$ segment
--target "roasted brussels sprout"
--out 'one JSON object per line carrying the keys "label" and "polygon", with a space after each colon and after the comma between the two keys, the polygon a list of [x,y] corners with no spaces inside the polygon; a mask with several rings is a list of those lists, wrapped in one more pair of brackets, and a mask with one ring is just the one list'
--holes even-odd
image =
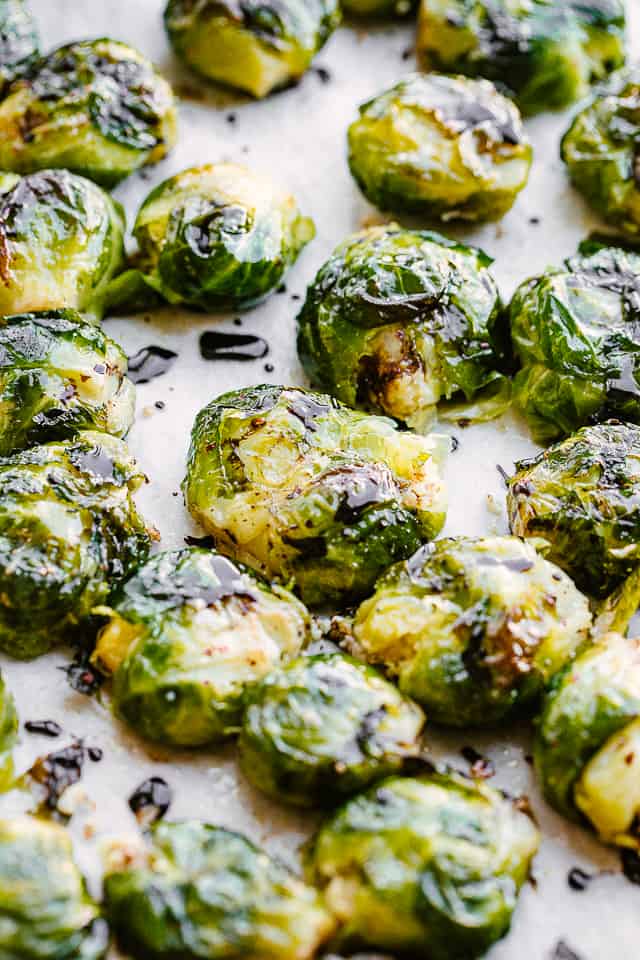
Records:
{"label": "roasted brussels sprout", "polygon": [[169,0],[165,12],[165,23],[171,43],[178,56],[198,73],[214,81],[243,90],[261,99],[274,90],[296,81],[306,72],[316,54],[324,45],[340,21],[340,8],[338,0],[272,0],[238,3],[234,0]]}
{"label": "roasted brussels sprout", "polygon": [[69,640],[97,604],[105,601],[114,585],[129,574],[133,566],[145,559],[150,543],[149,534],[135,507],[132,494],[143,480],[123,441],[103,433],[85,431],[66,443],[49,443],[0,459],[0,649],[19,659],[28,659],[48,651],[57,641]]}
{"label": "roasted brussels sprout", "polygon": [[510,400],[510,381],[496,369],[505,350],[501,306],[497,287],[488,269],[491,261],[482,251],[453,242],[433,232],[406,230],[394,225],[367,229],[343,242],[317,274],[298,319],[298,353],[310,378],[349,405],[379,410],[420,431],[430,424],[439,401],[455,401],[441,404],[440,414],[485,419],[503,412]]}
{"label": "roasted brussels sprout", "polygon": [[512,207],[517,195],[527,182],[532,155],[517,108],[488,81],[446,76],[414,74],[360,107],[360,117],[349,127],[349,163],[352,174],[368,200],[380,208],[400,213],[413,213],[444,220],[457,219],[476,221],[499,219]]}
{"label": "roasted brussels sprout", "polygon": [[547,799],[558,810],[570,819],[587,820],[605,842],[640,849],[640,639],[625,638],[618,634],[609,634],[582,655],[555,681],[546,701],[537,731],[535,762]]}
{"label": "roasted brussels sprout", "polygon": [[13,775],[13,748],[17,740],[18,726],[18,718],[13,698],[6,685],[4,678],[0,673],[0,793],[10,787]]}
{"label": "roasted brussels sprout", "polygon": [[546,541],[546,556],[569,574],[581,589],[599,598],[605,597],[633,571],[640,559],[640,428],[628,424],[609,422],[581,429],[573,436],[553,446],[536,457],[516,463],[516,474],[510,479],[507,500],[511,529],[516,536]]}
{"label": "roasted brussels sprout", "polygon": [[98,908],[87,893],[84,881],[73,859],[70,835],[61,826],[34,818],[24,818],[0,821],[0,957],[11,960],[97,960],[105,955],[107,937],[101,927]]}
{"label": "roasted brussels sprout", "polygon": [[257,787],[273,797],[298,806],[332,805],[339,799],[399,770],[407,759],[419,754],[419,738],[424,722],[423,712],[372,668],[340,653],[299,658],[280,670],[272,672],[249,695],[240,738],[240,762],[245,775]]}
{"label": "roasted brussels sprout", "polygon": [[46,168],[63,167],[89,178],[106,187],[112,187],[140,167],[160,160],[174,144],[176,136],[176,112],[171,88],[142,54],[123,43],[106,38],[69,44],[54,51],[38,62],[29,76],[14,83],[0,106],[0,169],[24,173]]}
{"label": "roasted brussels sprout", "polygon": [[415,10],[417,4],[417,0],[342,0],[341,6],[345,14],[356,16],[388,16],[401,17],[406,16]]}
{"label": "roasted brussels sprout", "polygon": [[634,66],[613,75],[608,82],[595,92],[590,102],[577,114],[562,141],[561,154],[573,183],[602,217],[635,238],[640,232],[640,104],[640,66]]}
{"label": "roasted brussels sprout", "polygon": [[235,164],[216,164],[187,170],[165,181],[152,191],[140,209],[134,229],[139,248],[132,267],[113,283],[108,298],[112,309],[142,309],[148,296],[211,311],[231,306],[249,306],[263,298],[278,285],[286,271],[315,233],[313,221],[301,215],[293,197],[277,189],[269,180]]}
{"label": "roasted brussels sprout", "polygon": [[240,960],[247,957],[263,960],[309,960],[323,941],[332,933],[335,925],[319,894],[239,834],[196,821],[161,823],[152,828],[147,856],[139,864],[108,862],[104,888],[108,918],[122,945],[135,956],[151,960],[178,957],[185,960],[207,957],[211,960]]}
{"label": "roasted brussels sprout", "polygon": [[537,698],[552,675],[571,659],[588,634],[592,619],[587,601],[558,567],[537,555],[534,547],[514,537],[444,539],[422,549],[407,562],[394,567],[379,579],[375,594],[361,605],[355,617],[354,635],[368,661],[381,664],[397,679],[401,690],[425,706],[431,719],[453,726],[486,725],[502,721]]}
{"label": "roasted brussels sprout", "polygon": [[0,457],[27,446],[70,437],[80,429],[97,429],[118,436],[126,434],[133,420],[135,405],[135,388],[126,376],[127,359],[121,348],[97,327],[71,309],[0,318]]}
{"label": "roasted brussels sprout", "polygon": [[525,281],[515,293],[510,308],[511,327],[514,349],[523,367],[515,378],[515,400],[527,418],[535,437],[544,444],[572,432],[595,418],[602,419],[614,415],[632,421],[640,421],[640,357],[640,254],[613,247],[596,249],[585,243],[581,253],[567,260],[562,269],[551,269],[541,276]]}
{"label": "roasted brussels sprout", "polygon": [[323,887],[328,905],[343,924],[343,939],[355,944],[439,960],[469,960],[480,955],[508,931],[519,889],[528,877],[530,863],[538,847],[538,832],[531,820],[502,795],[483,784],[452,775],[436,772],[417,778],[390,778],[347,803],[320,829],[310,849],[310,868],[315,882]]}
{"label": "roasted brussels sprout", "polygon": [[124,265],[124,216],[118,203],[93,182],[63,170],[40,171],[8,183],[0,199],[0,315],[71,307],[100,320],[107,284]]}
{"label": "roasted brussels sprout", "polygon": [[398,430],[392,421],[351,411],[332,398],[298,389],[264,385],[228,393],[216,399],[201,411],[195,420],[184,488],[189,511],[215,539],[219,549],[237,559],[294,584],[305,602],[316,605],[351,601],[367,594],[379,573],[391,562],[410,556],[425,540],[437,535],[445,520],[446,504],[440,466],[449,440],[438,436],[422,437]]}
{"label": "roasted brussels sprout", "polygon": [[302,604],[287,591],[276,585],[270,586],[244,568],[207,549],[192,548],[156,554],[119,589],[108,608],[100,609],[111,618],[99,635],[94,660],[114,676],[114,705],[119,714],[146,738],[178,746],[195,746],[219,741],[239,730],[245,695],[271,669],[300,652],[308,630],[308,614]]}
{"label": "roasted brussels sprout", "polygon": [[4,94],[8,85],[31,68],[39,53],[39,39],[35,21],[25,0],[0,0],[0,96]]}
{"label": "roasted brussels sprout", "polygon": [[418,58],[423,68],[485,77],[504,87],[517,101],[523,111],[530,113],[540,110],[561,108],[584,96],[590,84],[625,63],[625,0],[480,0],[421,0],[417,46]]}

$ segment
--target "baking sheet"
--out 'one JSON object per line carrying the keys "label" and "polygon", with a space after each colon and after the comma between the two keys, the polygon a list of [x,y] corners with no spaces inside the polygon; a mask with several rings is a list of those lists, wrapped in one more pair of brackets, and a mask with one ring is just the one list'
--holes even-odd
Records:
{"label": "baking sheet", "polygon": [[[346,27],[337,32],[315,63],[329,70],[329,79],[312,71],[299,86],[259,104],[203,87],[173,61],[161,24],[162,0],[31,0],[46,48],[80,38],[108,35],[136,45],[159,65],[181,93],[179,146],[163,164],[130,179],[115,192],[132,220],[138,205],[154,184],[194,163],[225,161],[244,162],[277,178],[297,196],[302,210],[315,218],[318,234],[286,279],[287,290],[243,317],[242,331],[264,335],[271,347],[267,359],[250,363],[206,362],[199,357],[198,338],[205,329],[235,329],[232,315],[212,318],[176,310],[106,322],[106,329],[130,354],[152,343],[178,351],[178,359],[169,374],[138,388],[138,413],[129,443],[151,482],[140,494],[141,509],[161,533],[163,550],[182,545],[184,535],[194,532],[179,493],[191,425],[196,412],[216,394],[231,388],[264,382],[304,383],[295,353],[295,315],[307,284],[336,243],[377,214],[360,195],[347,170],[345,133],[359,103],[392,83],[413,67],[412,25]],[[125,801],[137,785],[152,774],[166,778],[176,796],[169,816],[202,818],[243,831],[294,865],[297,847],[313,827],[314,816],[290,814],[252,791],[236,771],[233,748],[190,753],[145,746],[111,716],[106,698],[102,704],[73,692],[58,667],[69,661],[62,651],[26,665],[1,660],[23,720],[54,719],[64,727],[64,738],[55,742],[23,733],[16,757],[21,771],[38,755],[66,744],[75,736],[104,749],[104,761],[86,765],[81,787],[88,799],[89,813],[78,813],[73,822],[81,863],[97,886],[98,851],[104,837],[137,829]],[[545,837],[535,868],[535,885],[525,887],[510,935],[489,953],[491,960],[551,960],[561,940],[582,960],[637,960],[640,955],[640,890],[621,876],[617,856],[601,847],[586,831],[570,826],[543,804],[526,758],[531,747],[527,731],[515,729],[499,737],[467,731],[457,735],[428,734],[434,757],[446,757],[465,769],[459,748],[470,744],[491,758],[498,772],[490,783],[529,796]],[[567,114],[539,116],[526,124],[536,151],[530,183],[502,223],[481,228],[443,231],[482,246],[496,259],[495,274],[506,298],[520,280],[573,252],[578,241],[596,225],[579,197],[570,189],[558,153],[558,141],[567,124]],[[461,442],[448,467],[451,507],[446,534],[506,532],[503,489],[496,463],[511,471],[513,460],[536,451],[524,428],[511,416],[491,424],[453,431]],[[571,892],[566,876],[574,865],[598,874],[585,893]],[[632,49],[640,56],[640,3],[628,0]],[[0,800],[0,816],[13,811],[22,801],[13,795]]]}

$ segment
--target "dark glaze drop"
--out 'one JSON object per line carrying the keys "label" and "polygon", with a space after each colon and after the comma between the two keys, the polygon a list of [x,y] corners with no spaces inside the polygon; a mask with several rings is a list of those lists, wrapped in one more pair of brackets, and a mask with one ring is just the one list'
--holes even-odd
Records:
{"label": "dark glaze drop", "polygon": [[347,467],[325,474],[322,479],[329,487],[340,495],[340,504],[335,515],[336,520],[346,523],[356,522],[364,509],[375,504],[386,503],[393,499],[394,492],[387,476],[382,473],[377,475],[375,468],[365,469],[357,467]]}
{"label": "dark glaze drop", "polygon": [[592,875],[577,867],[570,869],[567,879],[568,884],[571,889],[577,892],[584,892],[588,887],[592,880],[594,879]]}
{"label": "dark glaze drop", "polygon": [[471,776],[478,779],[487,779],[495,775],[495,769],[491,760],[481,754],[471,746],[463,746],[460,752],[464,759],[469,763]]}
{"label": "dark glaze drop", "polygon": [[[238,597],[248,601],[254,601],[258,598],[250,588],[245,578],[235,565],[229,560],[217,554],[212,554],[210,558],[211,569],[218,582],[213,584],[210,580],[206,582],[194,571],[188,570],[176,573],[175,584],[175,593],[181,604],[196,600],[204,603],[208,606],[212,606],[227,598]],[[164,586],[162,590],[164,596]]]}
{"label": "dark glaze drop", "polygon": [[171,789],[164,779],[157,777],[152,777],[140,785],[129,798],[128,805],[138,821],[145,828],[165,816],[171,804],[173,798]]}
{"label": "dark glaze drop", "polygon": [[327,404],[316,400],[311,396],[298,391],[291,391],[287,393],[287,405],[289,412],[299,419],[304,425],[306,430],[313,432],[317,431],[316,419],[322,416],[326,416],[330,409]]}
{"label": "dark glaze drop", "polygon": [[57,668],[66,673],[68,681],[73,690],[87,696],[92,696],[96,694],[104,681],[104,677],[95,670],[89,661],[89,654],[84,651],[79,651],[71,664],[65,667]]}
{"label": "dark glaze drop", "polygon": [[559,940],[555,947],[551,960],[581,960],[580,956],[562,940]]}
{"label": "dark glaze drop", "polygon": [[92,762],[96,763],[100,762],[103,758],[104,754],[102,749],[98,747],[89,747],[87,751],[89,758]]}
{"label": "dark glaze drop", "polygon": [[214,539],[211,535],[206,535],[201,537],[189,536],[184,537],[184,542],[189,546],[197,547],[205,549],[215,549],[216,544]]}
{"label": "dark glaze drop", "polygon": [[154,345],[150,345],[142,349],[128,359],[128,377],[134,384],[144,384],[168,372],[178,356],[174,351]]}
{"label": "dark glaze drop", "polygon": [[640,885],[640,856],[636,851],[629,848],[626,848],[621,851],[621,862],[622,870],[626,878],[633,884]]}
{"label": "dark glaze drop", "polygon": [[86,755],[86,751],[82,743],[76,742],[68,747],[50,754],[37,760],[29,772],[30,779],[41,785],[44,789],[45,793],[42,804],[48,810],[56,810],[59,800],[67,788],[78,782],[81,778]]}
{"label": "dark glaze drop", "polygon": [[207,361],[235,361],[246,362],[263,358],[269,353],[269,345],[263,338],[250,334],[239,334],[221,331],[206,331],[201,335],[199,343],[201,356]]}
{"label": "dark glaze drop", "polygon": [[51,738],[57,738],[63,733],[62,728],[57,722],[48,720],[42,721],[27,721],[24,725],[26,731],[32,734],[44,736]]}

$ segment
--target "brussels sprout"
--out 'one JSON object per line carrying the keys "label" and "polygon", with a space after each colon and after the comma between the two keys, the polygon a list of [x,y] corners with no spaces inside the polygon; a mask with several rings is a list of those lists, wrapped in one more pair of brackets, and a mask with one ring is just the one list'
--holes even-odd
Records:
{"label": "brussels sprout", "polygon": [[407,758],[417,756],[424,716],[420,708],[402,695],[375,670],[340,653],[298,658],[283,669],[272,672],[249,696],[240,739],[240,759],[243,772],[254,785],[273,797],[298,806],[330,805],[340,798],[401,769]]}
{"label": "brussels sprout", "polygon": [[268,0],[239,3],[234,0],[169,0],[165,12],[165,23],[172,46],[179,57],[198,73],[214,81],[243,90],[260,99],[275,90],[296,81],[307,71],[315,55],[324,45],[340,21],[339,0]]}
{"label": "brussels sprout", "polygon": [[0,792],[9,788],[12,782],[14,769],[13,762],[13,749],[17,740],[18,728],[18,718],[13,698],[7,687],[3,677],[0,673]]}
{"label": "brussels sprout", "polygon": [[336,926],[320,895],[238,833],[194,821],[156,824],[151,831],[147,856],[138,864],[108,864],[105,882],[106,907],[111,925],[126,950],[146,960],[206,958],[213,960],[308,960]]}
{"label": "brussels sprout", "polygon": [[41,171],[5,184],[0,203],[0,315],[69,307],[100,319],[108,283],[124,264],[124,218],[120,206],[95,183],[63,170]]}
{"label": "brussels sprout", "polygon": [[0,649],[15,657],[26,660],[48,651],[56,642],[69,639],[99,602],[104,602],[114,585],[129,574],[133,566],[145,559],[151,538],[134,505],[133,494],[143,480],[123,441],[102,433],[85,431],[66,443],[49,443],[0,459]]}
{"label": "brussels sprout", "polygon": [[[492,260],[481,251],[457,243],[432,232],[405,230],[395,225],[367,229],[343,242],[317,274],[298,319],[298,352],[309,377],[347,404],[381,411],[418,430],[428,426],[441,399],[475,401],[473,413],[480,420],[502,413],[510,399],[510,381],[495,370],[504,351],[500,296],[488,268]],[[442,416],[463,416],[464,404],[454,403],[439,408]]]}
{"label": "brussels sprout", "polygon": [[345,14],[356,16],[388,16],[401,17],[406,16],[414,11],[417,4],[417,0],[342,0],[341,6]]}
{"label": "brussels sprout", "polygon": [[509,481],[507,500],[511,529],[516,536],[546,541],[545,555],[568,573],[583,590],[597,597],[605,597],[633,571],[640,559],[640,428],[627,424],[609,422],[581,429],[573,436],[553,446],[535,458],[516,463],[516,473]]}
{"label": "brussels sprout", "polygon": [[640,120],[640,67],[636,66],[615,73],[606,84],[595,92],[589,103],[577,114],[562,141],[561,154],[573,183],[603,218],[635,238],[640,232]]}
{"label": "brussels sprout", "polygon": [[184,488],[189,511],[215,539],[219,549],[241,561],[293,583],[307,604],[346,603],[367,594],[379,573],[392,562],[409,556],[426,540],[436,535],[445,521],[446,503],[440,468],[449,439],[436,436],[422,437],[398,430],[392,421],[351,411],[332,398],[298,389],[266,385],[226,393],[201,410],[195,421]]}
{"label": "brussels sprout", "polygon": [[4,93],[8,84],[29,70],[39,55],[39,39],[35,21],[24,0],[0,0],[0,96]]}
{"label": "brussels sprout", "polygon": [[485,725],[503,721],[536,699],[552,675],[571,659],[590,631],[591,617],[588,603],[558,567],[537,555],[534,547],[514,537],[444,539],[419,551],[408,562],[395,566],[379,579],[375,594],[361,605],[355,617],[354,634],[367,660],[384,665],[389,673],[398,679],[400,689],[426,707],[433,720],[454,726]]}
{"label": "brussels sprout", "polygon": [[494,789],[461,777],[436,772],[417,778],[391,778],[345,804],[319,831],[310,850],[310,865],[315,881],[324,888],[328,905],[342,923],[345,941],[437,960],[468,960],[481,954],[508,931],[518,892],[527,878],[530,862],[538,848],[538,832],[531,820]]}
{"label": "brussels sprout", "polygon": [[423,68],[485,77],[504,87],[526,113],[561,108],[584,96],[593,82],[599,80],[624,63],[625,17],[624,0],[478,0],[421,0],[417,45],[418,58]]}
{"label": "brussels sprout", "polygon": [[28,77],[14,82],[0,108],[0,168],[21,173],[54,167],[64,167],[111,188],[140,167],[160,160],[174,144],[176,136],[176,112],[171,88],[142,54],[123,43],[106,38],[69,44],[56,50],[42,59]]}
{"label": "brussels sprout", "polygon": [[104,956],[107,938],[101,928],[98,908],[87,893],[86,886],[73,859],[71,838],[62,826],[34,818],[23,818],[0,821],[0,957],[7,960],[96,960]]}
{"label": "brussels sprout", "polygon": [[140,209],[134,229],[139,248],[133,269],[126,272],[112,284],[109,296],[110,307],[120,309],[144,309],[146,298],[159,296],[166,301],[212,311],[231,306],[248,306],[265,297],[281,282],[283,275],[315,233],[313,221],[301,215],[293,197],[280,191],[268,180],[239,165],[217,164],[187,170],[165,181],[152,191]]}
{"label": "brussels sprout", "polygon": [[99,329],[72,309],[0,318],[0,455],[4,456],[24,447],[52,440],[69,438],[80,429],[96,429],[119,436],[126,434],[133,420],[135,404],[135,388],[126,376],[127,359],[122,349]]}
{"label": "brussels sprout", "polygon": [[488,81],[446,76],[414,74],[360,107],[360,117],[348,128],[350,170],[367,199],[378,207],[400,213],[413,213],[444,220],[459,219],[475,221],[499,219],[511,208],[519,192],[527,183],[532,154],[517,108]]}
{"label": "brussels sprout", "polygon": [[96,662],[114,675],[113,691],[115,708],[139,733],[150,739],[180,746],[194,746],[216,742],[238,731],[246,692],[284,659],[297,655],[303,644],[309,627],[307,611],[295,597],[277,585],[269,586],[251,572],[208,550],[194,548],[166,552],[153,557],[112,597],[111,608],[100,609],[111,618],[99,636],[95,654]]}
{"label": "brussels sprout", "polygon": [[640,760],[640,639],[627,639],[618,634],[609,634],[582,655],[556,679],[547,697],[537,730],[535,750],[535,764],[549,802],[566,817],[589,822],[605,842],[640,849],[640,777],[638,771]]}
{"label": "brussels sprout", "polygon": [[513,345],[522,367],[515,380],[515,398],[539,442],[545,443],[568,434],[596,417],[619,416],[626,420],[640,421],[640,373],[636,374],[636,367],[640,365],[640,255],[618,248],[601,248],[589,253],[593,246],[585,243],[582,253],[567,260],[563,268],[549,270],[541,276],[525,281],[515,293],[510,308]]}

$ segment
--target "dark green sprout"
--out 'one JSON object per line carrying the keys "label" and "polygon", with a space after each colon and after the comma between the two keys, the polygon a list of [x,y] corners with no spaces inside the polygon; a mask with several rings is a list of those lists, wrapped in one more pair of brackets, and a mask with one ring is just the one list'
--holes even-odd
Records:
{"label": "dark green sprout", "polygon": [[394,225],[367,229],[342,243],[316,275],[298,319],[298,352],[309,378],[347,404],[385,413],[418,430],[428,427],[438,404],[441,417],[487,419],[504,411],[510,400],[510,380],[498,371],[509,335],[503,330],[500,294],[488,268],[492,261],[482,251],[462,245],[431,232],[406,230]]}
{"label": "dark green sprout", "polygon": [[535,764],[548,801],[560,812],[571,819],[589,823],[604,842],[640,850],[638,827],[640,807],[640,639],[625,638],[618,634],[609,634],[575,661],[554,683],[548,696],[538,725],[535,749]]}
{"label": "dark green sprout", "polygon": [[589,634],[591,616],[587,600],[559,568],[538,555],[533,547],[515,537],[443,539],[421,550],[406,563],[395,566],[379,580],[374,595],[360,606],[355,618],[354,635],[366,659],[382,665],[398,682],[401,691],[423,705],[432,719],[451,726],[490,725],[504,721],[535,702],[554,673],[570,661]]}
{"label": "dark green sprout", "polygon": [[265,385],[226,393],[199,412],[193,430],[184,489],[189,512],[213,537],[222,552],[295,586],[306,604],[345,603],[366,596],[380,572],[392,562],[409,556],[426,540],[436,535],[445,521],[446,501],[440,470],[448,441],[440,436],[423,437],[400,431],[391,420],[355,412],[329,397],[295,388]]}
{"label": "dark green sprout", "polygon": [[424,717],[421,709],[405,697],[375,670],[341,653],[299,658],[280,670],[273,671],[249,695],[239,743],[241,768],[252,784],[282,802],[304,807],[333,805],[343,797],[401,769],[407,759],[418,756]]}
{"label": "dark green sprout", "polygon": [[14,768],[13,761],[13,749],[17,740],[18,732],[18,718],[13,697],[6,685],[4,678],[0,673],[0,793],[12,785]]}
{"label": "dark green sprout", "polygon": [[171,745],[198,746],[219,741],[239,731],[245,696],[270,670],[299,653],[309,628],[307,611],[299,601],[283,588],[265,583],[253,573],[218,554],[203,549],[191,548],[158,554],[137,570],[112,598],[111,607],[99,610],[111,618],[99,635],[95,659],[106,671],[114,674],[113,694],[115,710],[142,736]]}
{"label": "dark green sprout", "polygon": [[46,170],[5,182],[0,202],[0,315],[64,308],[75,309],[97,319],[101,318],[107,286],[124,264],[124,215],[118,203],[93,182],[64,170]]}
{"label": "dark green sprout", "polygon": [[622,65],[625,59],[625,0],[473,0],[421,0],[417,45],[418,59],[424,69],[484,77],[504,88],[526,113],[561,108],[585,96],[591,85]]}
{"label": "dark green sprout", "polygon": [[146,854],[137,862],[118,862],[117,851],[108,865],[105,881],[106,908],[109,921],[121,944],[131,955],[149,960],[201,960],[311,960],[319,946],[332,934],[335,924],[318,893],[241,835],[197,821],[160,823],[151,829]]}
{"label": "dark green sprout", "polygon": [[225,163],[189,169],[163,182],[150,193],[139,211],[133,231],[140,248],[130,269],[115,281],[109,293],[110,307],[120,310],[142,309],[149,297],[210,311],[233,306],[249,306],[264,298],[278,285],[303,248],[315,235],[314,221],[301,215],[294,198],[278,189],[269,180],[240,165]]}
{"label": "dark green sprout", "polygon": [[0,821],[0,956],[5,960],[98,960],[106,954],[107,939],[97,906],[88,894],[84,881],[73,859],[71,837],[64,828],[51,822],[26,817]]}
{"label": "dark green sprout", "polygon": [[134,504],[133,494],[144,480],[123,441],[103,433],[85,431],[66,443],[49,443],[0,459],[0,649],[17,658],[27,660],[48,651],[56,642],[68,641],[78,633],[96,605],[105,602],[114,586],[131,573],[132,568],[146,558],[151,538]]}
{"label": "dark green sprout", "polygon": [[0,457],[38,443],[69,438],[80,429],[96,429],[118,436],[125,436],[133,421],[135,406],[135,389],[126,376],[127,358],[121,348],[97,327],[71,309],[0,318]]}
{"label": "dark green sprout", "polygon": [[514,396],[539,442],[546,443],[559,438],[594,420],[613,416],[640,423],[640,254],[614,247],[604,247],[586,242],[579,254],[566,260],[563,268],[552,269],[523,283],[516,292],[510,306],[511,327],[514,350],[522,366],[515,380]]}
{"label": "dark green sprout", "polygon": [[640,67],[635,66],[615,73],[606,84],[596,90],[592,98],[577,115],[562,140],[561,154],[573,183],[592,206],[604,219],[636,239],[640,230]]}
{"label": "dark green sprout", "polygon": [[319,831],[309,850],[310,874],[323,889],[329,907],[342,923],[342,938],[347,944],[438,960],[469,960],[482,954],[508,931],[519,890],[528,877],[530,863],[537,850],[540,836],[532,821],[509,800],[488,786],[454,775],[436,772],[416,778],[391,778],[346,803]]}
{"label": "dark green sprout", "polygon": [[373,16],[396,17],[405,17],[414,11],[417,5],[417,0],[342,0],[341,6],[345,14],[352,16],[358,16],[369,17]]}
{"label": "dark green sprout", "polygon": [[264,97],[274,90],[295,82],[307,71],[315,55],[324,45],[341,20],[338,0],[217,0],[169,0],[165,12],[165,23],[171,44],[179,57],[196,72],[209,79],[247,92],[258,98]]}
{"label": "dark green sprout", "polygon": [[39,55],[39,38],[35,21],[25,0],[0,0],[0,96],[6,91],[7,86],[17,78],[28,72],[33,66]]}
{"label": "dark green sprout", "polygon": [[430,218],[479,221],[500,219],[511,207],[527,182],[532,158],[532,149],[525,135],[518,109],[488,81],[438,75],[413,74],[360,107],[359,118],[351,124],[348,134],[350,170],[366,198],[379,208],[402,214],[411,213]]}
{"label": "dark green sprout", "polygon": [[545,540],[545,556],[556,563],[572,577],[581,589],[599,598],[605,597],[633,572],[640,559],[640,428],[629,424],[610,422],[581,429],[573,436],[553,446],[535,458],[517,463],[515,475],[510,479],[507,502],[512,533],[520,537]]}
{"label": "dark green sprout", "polygon": [[23,173],[49,168],[63,167],[111,188],[140,167],[160,160],[174,144],[176,137],[176,111],[171,88],[142,54],[123,43],[108,38],[69,44],[56,50],[40,60],[28,76],[15,82],[0,106],[0,169]]}

